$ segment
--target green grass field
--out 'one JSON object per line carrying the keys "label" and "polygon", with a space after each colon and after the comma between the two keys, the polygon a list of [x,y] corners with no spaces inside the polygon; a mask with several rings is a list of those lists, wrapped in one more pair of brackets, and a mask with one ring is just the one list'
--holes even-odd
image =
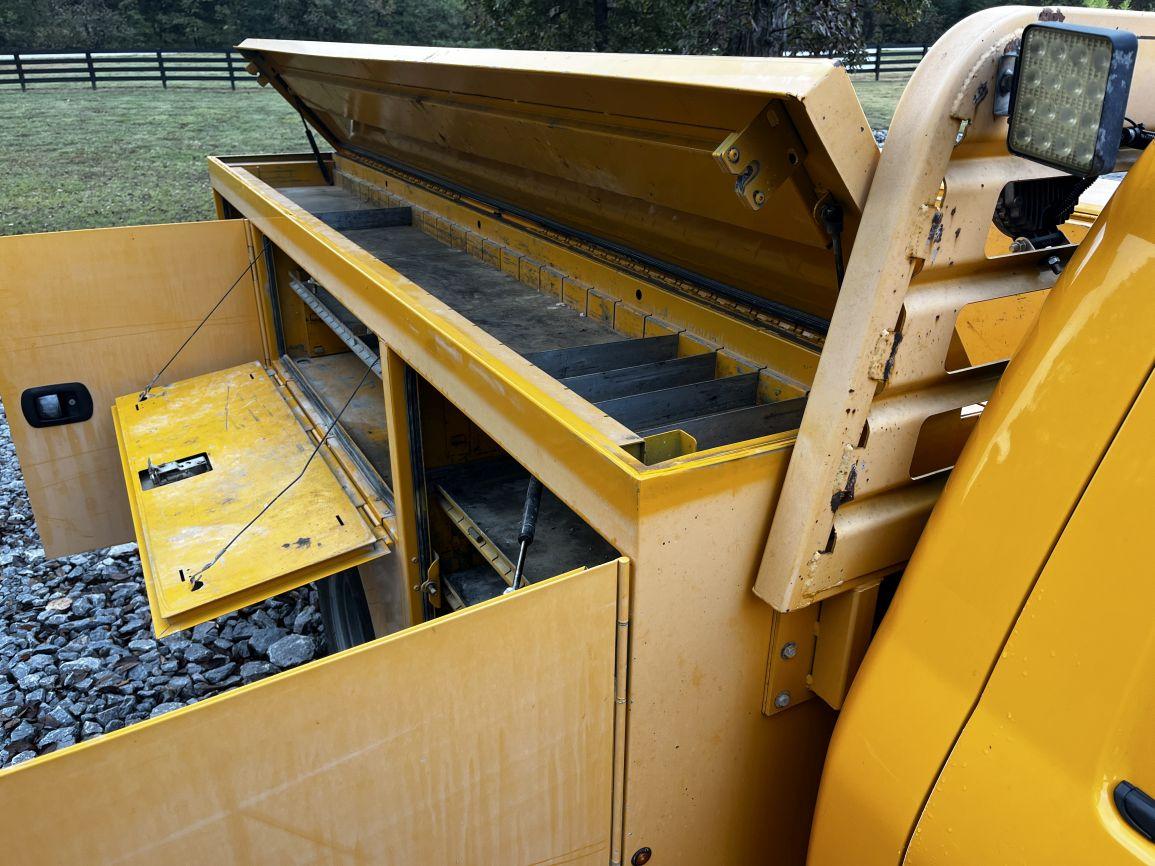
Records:
{"label": "green grass field", "polygon": [[[230,90],[137,88],[118,87],[103,90],[69,89],[0,92],[0,129],[4,130],[5,171],[0,175],[0,234],[9,234],[213,218],[204,156],[309,150],[298,115],[271,89]],[[854,82],[872,126],[887,126],[904,82],[863,78]]]}
{"label": "green grass field", "polygon": [[214,217],[204,156],[309,150],[301,121],[291,107],[271,89],[218,90],[153,88],[96,90],[68,89],[0,93],[0,128],[4,129],[6,168],[0,176],[0,234],[206,219]]}
{"label": "green grass field", "polygon": [[857,75],[852,77],[854,86],[872,128],[878,129],[888,127],[898,100],[907,82],[908,78],[884,78],[878,82],[868,75]]}

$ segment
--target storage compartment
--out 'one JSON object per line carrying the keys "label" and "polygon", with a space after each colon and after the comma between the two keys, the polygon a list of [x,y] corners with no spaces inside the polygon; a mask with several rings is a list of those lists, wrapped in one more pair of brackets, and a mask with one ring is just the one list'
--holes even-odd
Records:
{"label": "storage compartment", "polygon": [[[794,429],[800,420],[805,398],[771,400],[777,380],[773,373],[727,357],[687,332],[632,337],[590,312],[592,287],[566,292],[573,283],[560,272],[538,277],[536,288],[521,272],[541,270],[535,263],[505,255],[479,242],[476,255],[435,238],[413,222],[411,207],[378,207],[339,187],[288,187],[277,190],[462,315],[641,438],[681,430],[691,438],[681,451],[705,450]],[[377,338],[317,282],[291,269],[279,288],[287,351],[297,370],[331,411],[337,411],[363,365],[377,362]],[[374,385],[348,409],[341,425],[375,466],[388,466],[383,413]],[[546,292],[549,284],[563,287],[557,296]]]}
{"label": "storage compartment", "polygon": [[[500,595],[511,585],[519,553],[519,533],[530,474],[513,461],[502,457],[436,468],[427,473],[428,492],[437,513],[433,525],[441,527],[439,553],[442,566],[442,581],[450,607],[457,609]],[[527,550],[524,568],[525,582],[530,584],[617,558],[620,554],[549,490],[543,490],[534,540]],[[449,525],[469,543],[468,549],[444,532]]]}
{"label": "storage compartment", "polygon": [[[677,335],[630,339],[421,232],[396,215],[400,208],[374,209],[334,187],[285,189],[332,225],[365,225],[384,209],[392,214],[375,230],[357,228],[345,233],[355,238],[371,232],[389,264],[461,310],[536,365],[612,416],[645,430],[669,428],[676,419],[699,413],[698,423],[749,410],[756,397],[756,373],[716,378],[714,353],[680,356]],[[427,382],[417,376],[416,403],[410,410],[420,419],[420,457],[413,469],[426,499],[422,532],[430,541],[424,572],[436,563],[443,613],[498,596],[511,585],[520,548],[518,537],[530,474]],[[384,483],[392,484],[378,338],[335,297],[278,250],[276,258],[279,340],[285,352],[279,365],[322,412],[336,435],[346,437]],[[536,536],[527,553],[523,583],[530,584],[618,558],[619,553],[551,492],[543,491]]]}
{"label": "storage compartment", "polygon": [[[443,614],[499,596],[512,585],[521,544],[519,539],[531,475],[426,380],[413,374],[407,402],[420,434],[415,435],[412,467],[416,504],[419,568],[438,589],[430,593],[433,604],[429,615]],[[550,490],[542,488],[533,541],[527,545],[521,587],[617,559],[621,554]]]}

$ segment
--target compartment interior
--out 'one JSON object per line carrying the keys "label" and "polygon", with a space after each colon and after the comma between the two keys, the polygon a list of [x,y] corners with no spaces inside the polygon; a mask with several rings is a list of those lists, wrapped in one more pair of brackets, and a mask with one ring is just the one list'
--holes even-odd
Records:
{"label": "compartment interior", "polygon": [[[316,216],[465,317],[643,438],[679,429],[693,437],[698,451],[797,428],[805,399],[766,400],[768,374],[753,367],[720,362],[719,353],[687,333],[633,337],[464,250],[442,242],[414,224],[410,207],[379,207],[338,186],[281,188],[277,191]],[[324,289],[307,279],[290,278],[290,283],[304,284],[324,309],[308,297],[309,316],[333,325],[335,320],[350,329],[334,342],[330,335],[289,346],[287,351],[331,410],[348,395],[357,366],[352,359],[321,361],[332,353],[350,353],[350,336],[356,337],[376,356],[376,338],[352,318]],[[388,456],[382,433],[383,413],[357,412],[350,416],[349,433],[367,455]]]}
{"label": "compartment interior", "polygon": [[[797,428],[806,398],[767,400],[767,372],[726,357],[689,333],[657,333],[641,337],[618,332],[611,323],[513,275],[497,263],[438,239],[415,222],[412,207],[381,207],[339,186],[294,186],[277,190],[440,300],[642,438],[680,430],[694,439],[690,449],[703,450]],[[519,552],[518,537],[530,474],[432,386],[417,376],[416,394],[407,395],[411,411],[420,417],[421,453],[413,468],[430,563],[435,562],[441,579],[443,610],[467,606],[499,595],[511,584]],[[335,426],[388,485],[392,486],[377,337],[321,285],[278,250],[274,255],[276,329],[283,363],[306,393],[340,422]],[[531,583],[617,558],[618,551],[548,489],[543,492],[536,536],[526,555],[525,578]]]}

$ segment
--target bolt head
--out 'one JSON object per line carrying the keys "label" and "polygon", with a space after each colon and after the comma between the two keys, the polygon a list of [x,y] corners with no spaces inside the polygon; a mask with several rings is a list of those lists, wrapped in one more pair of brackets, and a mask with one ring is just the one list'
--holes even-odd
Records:
{"label": "bolt head", "polygon": [[764,203],[766,198],[765,193],[761,190],[756,190],[753,195],[754,203],[758,206],[762,206]]}
{"label": "bolt head", "polygon": [[787,691],[782,691],[775,696],[774,703],[775,707],[779,709],[783,709],[789,706],[791,702],[791,694]]}
{"label": "bolt head", "polygon": [[652,850],[648,847],[642,847],[635,852],[630,861],[633,866],[643,866],[649,862],[652,856]]}
{"label": "bolt head", "polygon": [[735,147],[730,147],[726,153],[726,157],[730,163],[737,163],[740,158],[740,151]]}
{"label": "bolt head", "polygon": [[797,654],[797,644],[792,641],[786,643],[781,649],[780,654],[782,659],[787,660],[793,659]]}

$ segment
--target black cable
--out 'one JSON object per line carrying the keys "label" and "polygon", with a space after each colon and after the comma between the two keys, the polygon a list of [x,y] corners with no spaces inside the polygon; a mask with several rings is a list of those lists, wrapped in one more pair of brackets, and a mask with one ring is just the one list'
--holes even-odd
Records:
{"label": "black cable", "polygon": [[366,381],[371,369],[367,366],[365,372],[340,410],[335,416],[307,459],[297,476],[276,494],[209,562],[189,578],[191,591],[196,591],[204,585],[200,578],[208,569],[215,565],[238,539],[253,525],[291,488],[302,478],[340,419]]}
{"label": "black cable", "polygon": [[830,200],[821,207],[820,216],[824,228],[831,240],[831,248],[833,253],[837,284],[840,289],[845,276],[842,237],[844,226],[844,214],[841,205],[835,201]]}
{"label": "black cable", "polygon": [[236,287],[244,277],[255,265],[259,257],[269,249],[269,242],[267,236],[263,242],[262,252],[253,257],[235,280],[176,351],[152,378],[138,396],[139,401],[146,400],[151,389],[172,363],[189,343]]}
{"label": "black cable", "polygon": [[1145,150],[1155,137],[1155,131],[1149,130],[1142,124],[1128,117],[1123,118],[1130,126],[1124,127],[1121,134],[1121,147]]}

